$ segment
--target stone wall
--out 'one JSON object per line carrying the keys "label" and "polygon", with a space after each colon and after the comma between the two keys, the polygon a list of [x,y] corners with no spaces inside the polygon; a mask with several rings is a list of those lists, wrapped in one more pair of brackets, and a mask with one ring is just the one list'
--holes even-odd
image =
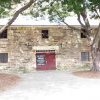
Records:
{"label": "stone wall", "polygon": [[[87,39],[81,39],[80,36],[79,31],[77,31],[70,29],[64,27],[66,26],[11,26],[8,30],[8,38],[6,39],[0,39],[0,53],[8,53],[8,63],[0,63],[0,70],[2,71],[6,70],[5,71],[19,72],[21,71],[26,72],[30,72],[35,70],[36,68],[36,56],[35,58],[36,50],[35,51],[34,47],[44,47],[44,49],[47,49],[47,47],[51,47],[52,49],[52,45],[56,51],[56,68],[60,70],[70,70],[77,69],[77,67],[81,67],[91,63],[91,59],[90,57],[90,61],[82,62],[81,59],[81,52],[88,51],[90,52],[90,48]],[[43,30],[45,29],[49,31],[49,38],[47,39],[43,39],[41,35],[41,30]],[[55,48],[58,47],[58,49]]]}

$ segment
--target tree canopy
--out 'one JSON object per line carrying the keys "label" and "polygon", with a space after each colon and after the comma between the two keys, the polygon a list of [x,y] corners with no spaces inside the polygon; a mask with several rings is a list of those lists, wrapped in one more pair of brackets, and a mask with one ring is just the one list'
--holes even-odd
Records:
{"label": "tree canopy", "polygon": [[[29,14],[33,16],[34,17],[42,17],[46,15],[47,16],[49,16],[49,20],[52,21],[56,21],[60,22],[61,21],[65,21],[66,17],[73,15],[76,15],[78,17],[78,21],[79,21],[82,27],[84,27],[84,22],[83,24],[80,18],[81,17],[82,17],[84,21],[86,19],[84,19],[86,15],[85,13],[87,12],[85,10],[91,11],[92,13],[90,18],[100,18],[100,1],[98,0],[36,0],[36,2],[35,6],[33,6],[31,5],[30,9],[27,10],[29,11],[22,13],[25,14]],[[23,1],[24,5],[28,0],[0,0],[0,17],[7,17],[11,15],[9,15],[13,8],[14,9],[15,9],[14,6],[15,5],[21,4]],[[24,6],[23,4],[22,6]],[[13,14],[12,15],[13,17]]]}
{"label": "tree canopy", "polygon": [[[63,21],[67,18],[66,17],[73,15],[76,15],[78,17],[78,21],[79,21],[82,27],[84,27],[84,25],[81,20],[80,17],[82,17],[84,21],[85,21],[85,17],[87,16],[86,12],[87,13],[93,12],[92,13],[90,17],[91,18],[99,18],[100,14],[100,1],[98,0],[53,0],[55,1],[51,0],[40,0],[37,4],[36,9],[32,8],[30,11],[30,13],[33,17],[37,17],[47,15],[49,16],[50,21]],[[38,9],[38,13],[37,11]],[[84,23],[86,24],[85,22]]]}
{"label": "tree canopy", "polygon": [[5,17],[9,16],[9,12],[10,13],[13,8],[14,10],[13,6],[18,4],[22,2],[24,0],[0,0],[0,19],[1,17]]}

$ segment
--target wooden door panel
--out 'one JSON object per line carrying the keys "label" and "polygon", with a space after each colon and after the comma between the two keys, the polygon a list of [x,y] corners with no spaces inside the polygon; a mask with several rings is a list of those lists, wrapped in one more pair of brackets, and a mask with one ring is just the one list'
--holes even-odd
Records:
{"label": "wooden door panel", "polygon": [[49,70],[56,69],[56,64],[55,57],[55,53],[48,53],[46,57],[47,57],[47,62],[48,66],[47,69]]}
{"label": "wooden door panel", "polygon": [[47,65],[46,64],[46,55],[43,53],[39,53],[37,54],[36,55],[36,63],[37,69],[45,70]]}
{"label": "wooden door panel", "polygon": [[36,62],[37,70],[51,70],[56,69],[56,62],[55,53],[37,53],[36,56]]}

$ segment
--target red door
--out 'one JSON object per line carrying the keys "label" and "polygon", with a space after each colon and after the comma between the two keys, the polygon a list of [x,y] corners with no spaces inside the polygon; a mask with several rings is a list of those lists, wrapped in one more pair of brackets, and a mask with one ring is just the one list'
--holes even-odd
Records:
{"label": "red door", "polygon": [[36,62],[37,70],[52,70],[56,69],[56,64],[55,57],[55,53],[49,52],[45,52],[47,53],[37,53],[36,56]]}

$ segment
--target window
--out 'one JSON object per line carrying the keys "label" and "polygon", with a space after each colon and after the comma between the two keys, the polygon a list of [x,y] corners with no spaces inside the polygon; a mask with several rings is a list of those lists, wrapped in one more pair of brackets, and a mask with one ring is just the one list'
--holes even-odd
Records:
{"label": "window", "polygon": [[82,29],[81,32],[81,38],[86,38],[85,31],[86,33],[85,29]]}
{"label": "window", "polygon": [[83,34],[85,33],[81,33],[81,38],[85,38],[87,37]]}
{"label": "window", "polygon": [[48,30],[42,30],[42,38],[48,38]]}
{"label": "window", "polygon": [[3,31],[0,35],[0,39],[3,38],[7,38],[7,29]]}
{"label": "window", "polygon": [[81,61],[89,61],[89,52],[81,52]]}
{"label": "window", "polygon": [[8,63],[8,53],[0,53],[0,63]]}

